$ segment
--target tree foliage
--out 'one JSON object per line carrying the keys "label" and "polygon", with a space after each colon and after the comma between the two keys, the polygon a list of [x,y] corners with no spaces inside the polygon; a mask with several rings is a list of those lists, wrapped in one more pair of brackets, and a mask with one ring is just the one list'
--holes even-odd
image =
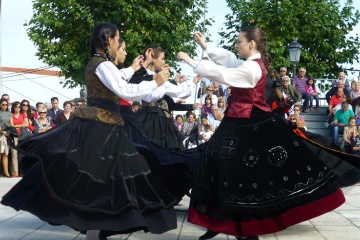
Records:
{"label": "tree foliage", "polygon": [[358,34],[351,36],[349,34],[359,22],[360,14],[352,5],[353,0],[346,0],[345,4],[341,6],[338,0],[299,0],[295,1],[281,0],[227,0],[228,5],[232,12],[231,14],[227,14],[225,28],[221,31],[222,41],[219,43],[229,50],[234,50],[234,46],[238,32],[242,29],[249,26],[257,26],[266,32],[268,41],[268,50],[273,59],[273,65],[277,70],[282,66],[290,67],[289,53],[287,47],[293,38],[298,38],[298,42],[303,45],[300,60],[296,68],[305,67],[308,74],[318,78],[332,78],[337,77],[338,72],[342,69],[344,64],[352,64],[359,60],[359,50],[360,44]]}
{"label": "tree foliage", "polygon": [[125,39],[127,46],[127,64],[131,63],[134,58],[142,52],[147,44],[159,44],[165,51],[168,63],[176,68],[175,52],[184,51],[194,54],[196,46],[192,38],[192,31],[205,31],[212,18],[198,24],[204,13],[204,8],[207,0],[78,0],[34,0],[33,5],[33,15],[30,21],[26,23],[28,35],[38,48],[37,56],[46,64],[59,67],[66,78],[64,86],[73,87],[84,84],[83,77],[83,72],[87,63],[91,57],[90,52],[90,38],[92,29],[96,24],[106,21],[116,24],[119,28],[121,37]]}

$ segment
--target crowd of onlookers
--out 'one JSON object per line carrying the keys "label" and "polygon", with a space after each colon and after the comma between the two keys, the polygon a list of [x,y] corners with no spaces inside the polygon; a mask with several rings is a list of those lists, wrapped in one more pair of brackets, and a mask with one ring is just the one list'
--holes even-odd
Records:
{"label": "crowd of onlookers", "polygon": [[25,99],[21,101],[11,101],[9,94],[3,94],[0,100],[0,141],[1,163],[1,175],[7,177],[19,177],[21,174],[21,169],[19,166],[19,161],[21,161],[21,155],[17,152],[16,147],[20,141],[33,135],[48,131],[50,129],[72,118],[74,109],[85,105],[84,100],[72,101],[65,101],[61,110],[59,106],[59,101],[57,97],[50,98],[50,102],[38,102],[35,106],[31,106],[29,101]]}

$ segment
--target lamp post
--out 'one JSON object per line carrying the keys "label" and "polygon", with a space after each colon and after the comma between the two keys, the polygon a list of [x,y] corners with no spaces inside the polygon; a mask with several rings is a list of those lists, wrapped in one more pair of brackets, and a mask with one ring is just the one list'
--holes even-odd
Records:
{"label": "lamp post", "polygon": [[292,65],[293,69],[293,79],[296,75],[296,65],[299,61],[300,59],[300,55],[302,46],[298,41],[297,43],[297,38],[293,38],[293,40],[288,46],[290,61]]}

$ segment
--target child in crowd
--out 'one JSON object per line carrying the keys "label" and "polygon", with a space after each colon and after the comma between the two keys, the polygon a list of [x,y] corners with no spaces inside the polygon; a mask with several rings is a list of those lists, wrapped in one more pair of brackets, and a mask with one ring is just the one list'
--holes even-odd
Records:
{"label": "child in crowd", "polygon": [[314,78],[313,77],[309,77],[306,83],[306,92],[310,94],[310,111],[312,111],[313,110],[312,105],[313,99],[317,100],[316,101],[316,110],[319,110],[319,93],[317,91]]}
{"label": "child in crowd", "polygon": [[208,141],[214,133],[214,132],[210,130],[210,125],[208,124],[207,123],[204,127],[204,131],[202,131],[198,134],[202,137],[202,141],[201,139],[200,143],[204,143]]}

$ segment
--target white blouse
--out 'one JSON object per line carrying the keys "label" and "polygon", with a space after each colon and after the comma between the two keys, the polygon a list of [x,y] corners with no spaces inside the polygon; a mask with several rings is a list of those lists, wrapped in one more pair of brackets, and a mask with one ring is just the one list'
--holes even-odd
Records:
{"label": "white blouse", "polygon": [[139,84],[131,84],[127,83],[127,79],[131,78],[134,72],[131,67],[119,70],[112,62],[108,61],[104,61],[97,66],[95,73],[99,78],[101,82],[115,94],[124,99],[131,101],[137,101],[144,100],[149,102],[154,101],[160,99],[164,96],[165,92],[165,88],[159,88],[154,80],[150,81],[144,81]]}
{"label": "white blouse", "polygon": [[235,54],[227,50],[219,48],[207,48],[205,51],[212,61],[207,60],[203,60],[199,62],[192,60],[189,64],[194,68],[194,72],[206,78],[231,86],[241,88],[254,88],[260,79],[262,73],[260,67],[258,63],[252,60],[257,58],[261,58],[260,53],[255,54],[250,57],[245,61],[236,58]]}

